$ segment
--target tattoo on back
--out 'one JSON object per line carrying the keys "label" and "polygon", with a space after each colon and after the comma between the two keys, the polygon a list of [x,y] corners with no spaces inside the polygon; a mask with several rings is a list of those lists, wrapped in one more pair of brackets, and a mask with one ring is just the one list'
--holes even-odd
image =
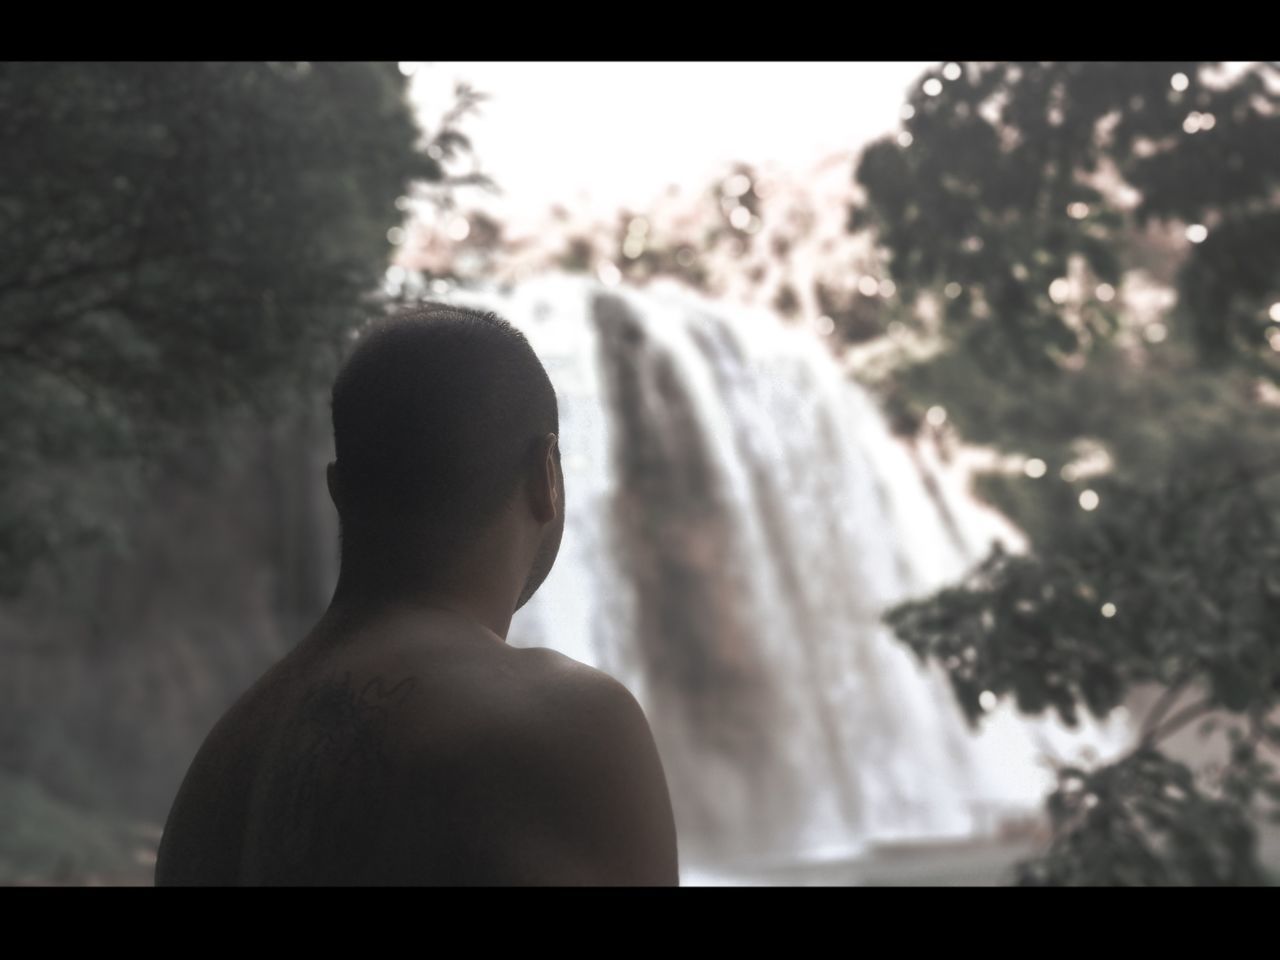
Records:
{"label": "tattoo on back", "polygon": [[260,815],[252,848],[256,851],[258,882],[299,884],[352,882],[373,853],[370,847],[371,830],[381,819],[390,798],[392,770],[387,748],[388,727],[394,722],[396,711],[415,693],[416,681],[408,677],[392,683],[381,676],[367,681],[357,689],[350,672],[333,675],[309,689],[291,718],[282,725],[271,760],[273,768],[264,772],[263,793],[257,805]]}

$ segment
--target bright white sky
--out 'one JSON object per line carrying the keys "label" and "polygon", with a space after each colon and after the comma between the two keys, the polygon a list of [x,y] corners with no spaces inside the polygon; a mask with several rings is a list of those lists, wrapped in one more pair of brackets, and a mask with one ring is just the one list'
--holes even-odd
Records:
{"label": "bright white sky", "polygon": [[854,150],[896,126],[907,89],[930,62],[778,63],[435,63],[417,64],[412,91],[428,126],[451,101],[451,88],[459,79],[492,96],[480,113],[465,124],[483,167],[502,187],[506,196],[482,204],[512,224],[531,221],[555,203],[608,215],[623,205],[643,209],[671,184],[700,190],[735,160],[802,173],[830,153]]}

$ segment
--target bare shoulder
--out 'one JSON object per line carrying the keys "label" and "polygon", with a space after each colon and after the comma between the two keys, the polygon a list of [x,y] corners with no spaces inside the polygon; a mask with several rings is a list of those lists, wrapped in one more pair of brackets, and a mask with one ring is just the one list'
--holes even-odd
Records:
{"label": "bare shoulder", "polygon": [[540,649],[526,651],[537,664],[525,679],[523,698],[517,709],[505,712],[492,727],[482,731],[481,736],[507,738],[518,749],[536,751],[557,775],[589,770],[596,775],[606,768],[662,776],[661,766],[649,723],[641,705],[627,687],[611,675],[554,651]]}
{"label": "bare shoulder", "polygon": [[524,681],[531,706],[549,711],[548,721],[554,722],[565,711],[595,710],[616,711],[633,719],[638,714],[642,719],[643,713],[638,702],[625,685],[609,674],[548,648],[528,648],[518,652],[529,664]]}
{"label": "bare shoulder", "polygon": [[473,725],[461,747],[463,762],[454,780],[453,804],[440,810],[452,824],[453,858],[476,872],[471,878],[480,883],[674,885],[678,882],[676,837],[667,784],[652,733],[640,704],[622,683],[605,673],[548,649],[515,650],[520,693],[499,710],[486,711],[485,722]]}

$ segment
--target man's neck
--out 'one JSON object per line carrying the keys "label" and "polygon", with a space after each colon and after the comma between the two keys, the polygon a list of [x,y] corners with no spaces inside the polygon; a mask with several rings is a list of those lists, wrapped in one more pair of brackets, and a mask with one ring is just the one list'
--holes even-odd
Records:
{"label": "man's neck", "polygon": [[505,596],[505,591],[480,589],[470,590],[431,588],[389,587],[379,578],[365,578],[341,574],[329,609],[331,614],[342,619],[368,620],[400,612],[442,613],[481,627],[500,642],[505,642],[515,607],[515,601]]}

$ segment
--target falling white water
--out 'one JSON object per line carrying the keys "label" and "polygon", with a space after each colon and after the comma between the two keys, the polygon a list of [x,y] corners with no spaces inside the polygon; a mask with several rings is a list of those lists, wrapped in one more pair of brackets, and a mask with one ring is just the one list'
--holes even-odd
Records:
{"label": "falling white water", "polygon": [[1000,816],[1036,810],[1054,781],[1049,759],[1075,759],[1083,748],[1105,757],[1123,747],[1127,732],[1119,727],[1072,730],[999,706],[976,734],[967,727],[941,672],[923,668],[879,621],[887,606],[955,581],[999,539],[1018,550],[1021,538],[1000,516],[978,504],[928,449],[894,439],[870,396],[843,374],[818,339],[763,312],[711,304],[675,287],[608,289],[585,279],[552,275],[510,291],[458,291],[446,299],[497,311],[525,332],[558,390],[567,499],[566,531],[556,568],[512,626],[511,644],[549,646],[614,674],[634,692],[649,717],[669,779],[684,865],[849,856],[873,841],[975,836],[993,830]]}

